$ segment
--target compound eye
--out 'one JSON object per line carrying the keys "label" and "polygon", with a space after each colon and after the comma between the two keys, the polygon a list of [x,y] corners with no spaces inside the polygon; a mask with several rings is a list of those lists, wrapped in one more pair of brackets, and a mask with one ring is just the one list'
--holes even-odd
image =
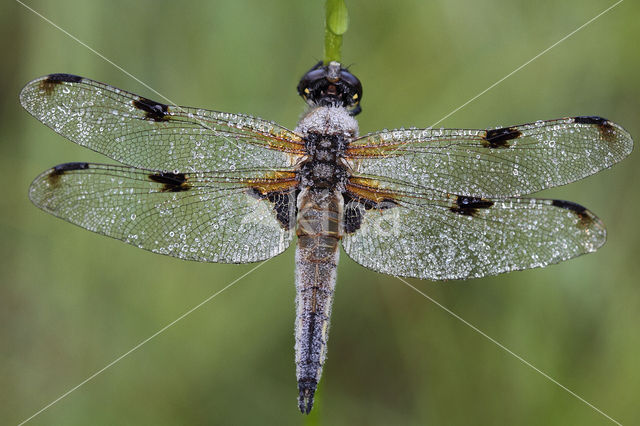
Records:
{"label": "compound eye", "polygon": [[322,69],[317,69],[309,71],[301,80],[300,84],[304,87],[308,87],[314,85],[317,81],[322,80],[326,78],[326,70],[321,68]]}
{"label": "compound eye", "polygon": [[327,74],[326,69],[322,68],[318,69],[316,69],[311,71],[306,74],[305,79],[306,80],[311,83],[325,78]]}
{"label": "compound eye", "polygon": [[345,82],[354,88],[354,89],[361,88],[361,84],[358,78],[346,70],[342,69],[344,70],[341,70],[340,78]]}
{"label": "compound eye", "polygon": [[300,79],[297,89],[299,94],[309,105],[316,106],[340,106],[349,108],[353,116],[360,111],[359,105],[362,97],[362,87],[360,81],[352,74],[345,69],[337,62],[332,62],[325,66],[320,61]]}
{"label": "compound eye", "polygon": [[362,95],[362,87],[359,79],[349,72],[343,69],[341,72],[340,76],[343,82],[351,88],[353,92],[356,92],[352,95],[352,99],[355,103],[359,102]]}
{"label": "compound eye", "polygon": [[322,68],[314,68],[307,72],[301,79],[298,86],[298,93],[306,99],[311,93],[313,89],[317,84],[317,82],[326,79],[326,69]]}

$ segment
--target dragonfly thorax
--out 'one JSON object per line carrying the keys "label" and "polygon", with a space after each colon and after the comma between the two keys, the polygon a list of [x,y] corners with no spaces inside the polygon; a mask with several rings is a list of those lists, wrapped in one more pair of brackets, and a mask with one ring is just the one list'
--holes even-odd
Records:
{"label": "dragonfly thorax", "polygon": [[302,187],[309,187],[313,189],[336,189],[343,192],[348,176],[348,172],[343,159],[345,149],[349,142],[358,135],[358,125],[356,120],[350,115],[346,108],[336,107],[318,107],[310,110],[300,121],[296,130],[302,135],[305,142],[306,159],[299,168],[299,176]]}
{"label": "dragonfly thorax", "polygon": [[341,193],[344,189],[348,175],[346,167],[341,159],[344,152],[346,141],[342,135],[324,135],[317,133],[309,133],[305,144],[309,146],[309,156],[307,160],[303,162],[299,170],[300,182],[303,187],[308,187],[313,190],[324,189],[338,189]]}

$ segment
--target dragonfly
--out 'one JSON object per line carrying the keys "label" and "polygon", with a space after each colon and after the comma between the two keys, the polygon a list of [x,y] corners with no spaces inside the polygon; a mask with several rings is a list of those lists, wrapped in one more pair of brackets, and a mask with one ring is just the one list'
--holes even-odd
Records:
{"label": "dragonfly", "polygon": [[319,63],[302,76],[296,89],[308,107],[294,130],[252,116],[164,104],[93,80],[69,74],[52,74],[30,81],[19,94],[22,106],[34,117],[65,138],[113,159],[121,165],[78,162],[57,165],[40,174],[30,186],[29,197],[36,207],[74,224],[155,253],[201,262],[243,263],[263,261],[284,252],[296,236],[295,267],[296,302],[295,355],[299,411],[309,414],[326,359],[328,333],[341,243],[345,254],[364,267],[385,274],[431,280],[467,279],[550,265],[599,249],[606,241],[606,227],[589,209],[570,201],[522,196],[578,180],[610,167],[631,153],[633,146],[632,136],[619,125],[598,116],[578,116],[492,129],[395,129],[360,135],[355,116],[361,112],[362,86],[358,78],[338,62]]}

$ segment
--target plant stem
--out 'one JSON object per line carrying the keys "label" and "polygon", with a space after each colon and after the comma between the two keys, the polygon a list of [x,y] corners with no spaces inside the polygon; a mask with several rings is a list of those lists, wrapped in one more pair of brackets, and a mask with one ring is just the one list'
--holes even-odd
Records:
{"label": "plant stem", "polygon": [[324,63],[325,65],[332,61],[340,62],[341,58],[342,36],[346,31],[348,27],[348,12],[344,0],[326,0],[325,42],[324,49]]}

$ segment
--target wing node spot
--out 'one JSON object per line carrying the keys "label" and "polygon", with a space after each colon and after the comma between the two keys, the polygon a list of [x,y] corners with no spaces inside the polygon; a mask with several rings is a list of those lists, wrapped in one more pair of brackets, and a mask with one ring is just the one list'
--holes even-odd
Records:
{"label": "wing node spot", "polygon": [[508,128],[503,128],[486,130],[485,141],[484,145],[489,148],[510,148],[509,140],[516,139],[522,135],[520,131],[515,128],[511,127],[506,127]]}
{"label": "wing node spot", "polygon": [[152,100],[143,97],[139,97],[139,98],[132,101],[133,106],[145,112],[147,119],[159,122],[168,120],[168,105],[156,102]]}
{"label": "wing node spot", "polygon": [[162,172],[158,173],[149,175],[149,179],[154,182],[163,184],[161,191],[164,192],[180,192],[189,190],[192,186],[187,181],[187,176],[183,173]]}
{"label": "wing node spot", "polygon": [[490,208],[494,205],[493,201],[481,198],[473,197],[461,196],[457,196],[455,205],[451,206],[450,210],[455,213],[466,216],[476,216],[479,209],[486,209]]}

